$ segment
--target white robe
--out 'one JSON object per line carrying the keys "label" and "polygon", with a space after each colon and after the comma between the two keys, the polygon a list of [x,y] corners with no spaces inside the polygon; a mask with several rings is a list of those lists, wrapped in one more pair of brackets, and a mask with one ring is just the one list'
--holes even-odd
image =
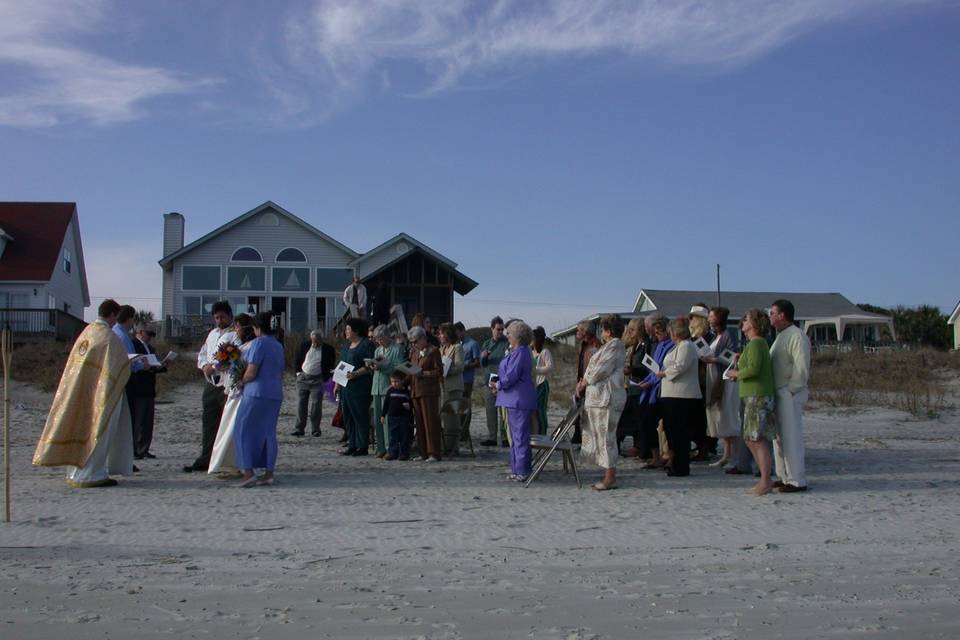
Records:
{"label": "white robe", "polygon": [[82,468],[67,466],[67,481],[71,483],[90,483],[106,480],[110,474],[127,475],[132,473],[134,452],[131,416],[126,395],[122,394],[110,418],[107,429]]}

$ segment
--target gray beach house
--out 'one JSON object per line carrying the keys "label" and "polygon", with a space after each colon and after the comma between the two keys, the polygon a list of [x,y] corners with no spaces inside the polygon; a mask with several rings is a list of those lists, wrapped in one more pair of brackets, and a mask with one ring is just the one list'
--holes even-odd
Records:
{"label": "gray beach house", "polygon": [[177,212],[163,215],[163,256],[159,263],[163,270],[161,313],[164,337],[187,340],[203,335],[209,325],[210,307],[216,300],[227,299],[237,312],[273,311],[286,332],[305,332],[315,328],[330,331],[344,315],[343,292],[356,272],[368,290],[367,316],[385,322],[393,305],[401,305],[407,318],[420,311],[428,315],[436,324],[454,318],[454,293],[466,295],[478,284],[457,270],[457,264],[403,232],[363,254],[351,249],[270,200],[184,246],[185,217]]}

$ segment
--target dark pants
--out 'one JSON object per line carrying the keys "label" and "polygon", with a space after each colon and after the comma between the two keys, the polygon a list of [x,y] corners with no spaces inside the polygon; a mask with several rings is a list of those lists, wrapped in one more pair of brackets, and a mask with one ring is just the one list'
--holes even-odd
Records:
{"label": "dark pants", "polygon": [[149,452],[153,434],[155,410],[155,397],[130,397],[133,433],[134,453],[135,457],[142,457]]}
{"label": "dark pants", "polygon": [[691,433],[691,425],[695,424],[697,410],[702,406],[702,401],[697,399],[679,398],[661,398],[660,402],[665,431],[672,454],[671,470],[677,475],[689,475],[689,470]]}
{"label": "dark pants", "polygon": [[389,444],[388,453],[395,458],[405,458],[410,456],[411,425],[410,420],[408,416],[386,416],[389,432]]}
{"label": "dark pants", "polygon": [[205,382],[202,398],[202,432],[201,455],[194,461],[193,466],[198,470],[207,470],[209,462],[221,419],[224,406],[226,402],[226,396],[223,388]]}
{"label": "dark pants", "polygon": [[639,440],[638,447],[641,451],[641,458],[649,457],[654,449],[659,450],[659,437],[657,429],[661,416],[660,403],[656,404],[645,404],[639,405],[640,424],[639,431]]}
{"label": "dark pants", "polygon": [[412,398],[417,426],[416,433],[419,455],[425,458],[433,456],[439,460],[442,456],[442,430],[440,422],[439,405],[439,398],[435,396],[423,396]]}
{"label": "dark pants", "polygon": [[298,402],[298,411],[295,431],[301,434],[305,432],[308,415],[313,434],[319,434],[321,430],[323,382],[319,376],[315,377],[303,375],[297,382]]}
{"label": "dark pants", "polygon": [[640,443],[641,439],[640,434],[642,428],[641,423],[642,417],[640,405],[636,401],[636,397],[631,397],[629,395],[622,411],[618,422],[617,433],[617,438],[618,450],[623,441],[629,436],[632,440],[633,447],[640,450],[640,458],[649,458],[649,448],[645,451],[641,448]]}
{"label": "dark pants", "polygon": [[344,421],[344,426],[348,439],[348,448],[364,451],[369,449],[370,411],[372,396],[368,393],[346,393],[346,387],[341,392],[341,397]]}

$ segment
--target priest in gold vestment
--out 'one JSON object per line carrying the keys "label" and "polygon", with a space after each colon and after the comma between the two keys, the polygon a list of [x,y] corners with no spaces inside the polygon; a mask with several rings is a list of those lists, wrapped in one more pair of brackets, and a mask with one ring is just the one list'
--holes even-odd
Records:
{"label": "priest in gold vestment", "polygon": [[50,467],[67,466],[67,484],[78,488],[112,486],[118,484],[109,474],[129,475],[133,469],[133,445],[131,420],[128,403],[125,398],[125,387],[130,375],[130,362],[126,349],[112,329],[120,307],[114,300],[105,300],[100,306],[97,320],[87,326],[77,339],[71,351],[33,459],[33,465]]}

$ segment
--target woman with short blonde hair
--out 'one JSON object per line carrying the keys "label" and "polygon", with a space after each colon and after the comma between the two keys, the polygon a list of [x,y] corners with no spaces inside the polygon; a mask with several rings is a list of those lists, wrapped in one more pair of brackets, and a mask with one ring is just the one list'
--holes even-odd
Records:
{"label": "woman with short blonde hair", "polygon": [[689,321],[685,318],[676,318],[669,323],[670,338],[675,346],[664,358],[663,368],[656,374],[661,380],[661,395],[663,426],[673,455],[666,475],[680,477],[689,475],[690,439],[690,428],[698,419],[697,411],[702,409],[701,395],[698,374],[698,360],[697,350],[690,340]]}

